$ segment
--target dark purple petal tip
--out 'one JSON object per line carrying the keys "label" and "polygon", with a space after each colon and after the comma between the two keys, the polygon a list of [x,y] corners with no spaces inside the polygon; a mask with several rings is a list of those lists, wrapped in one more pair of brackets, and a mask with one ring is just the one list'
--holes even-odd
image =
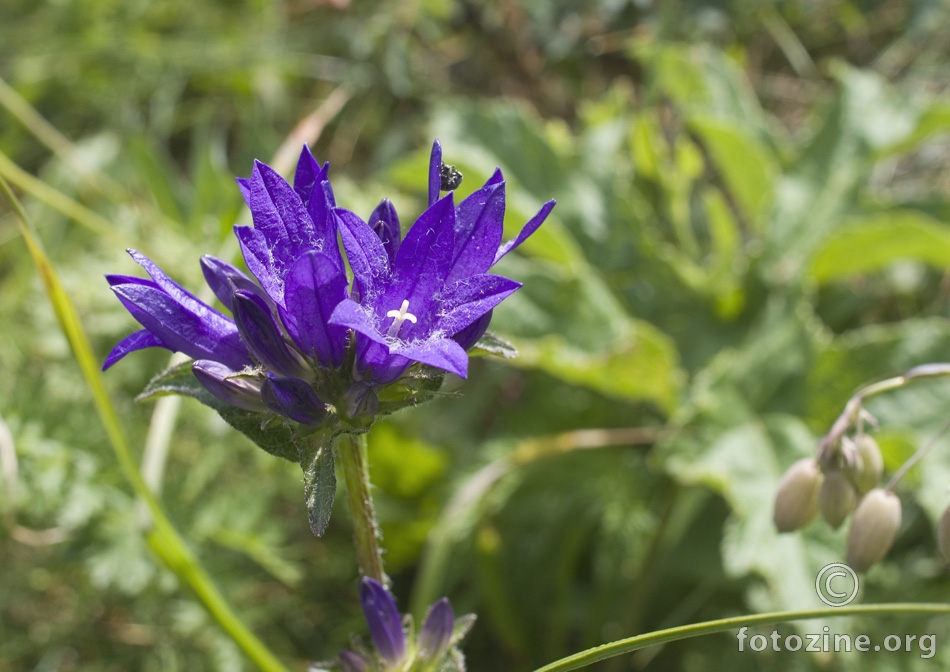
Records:
{"label": "dark purple petal tip", "polygon": [[440,659],[450,645],[454,624],[454,612],[447,598],[442,598],[432,605],[418,637],[419,655],[428,660]]}
{"label": "dark purple petal tip", "polygon": [[436,139],[433,144],[430,155],[428,189],[428,204],[430,207],[439,199],[441,184],[442,149],[440,141]]}
{"label": "dark purple petal tip", "polygon": [[246,290],[239,290],[234,293],[232,300],[235,321],[242,339],[256,360],[269,370],[285,376],[307,377],[308,373],[306,365],[302,360],[287,344],[267,304],[257,295]]}
{"label": "dark purple petal tip", "polygon": [[364,577],[360,585],[360,600],[371,636],[381,657],[389,664],[398,664],[405,656],[405,636],[402,628],[401,617],[393,596],[375,579]]}
{"label": "dark purple petal tip", "polygon": [[305,382],[296,378],[284,377],[269,377],[264,381],[261,391],[261,399],[268,408],[297,422],[308,425],[318,424],[326,417],[327,413],[326,407],[313,390],[311,386]]}
{"label": "dark purple petal tip", "polygon": [[261,386],[260,381],[238,376],[237,372],[218,362],[207,360],[197,360],[192,365],[193,373],[200,383],[213,395],[229,405],[255,412],[262,412],[267,409],[261,399]]}

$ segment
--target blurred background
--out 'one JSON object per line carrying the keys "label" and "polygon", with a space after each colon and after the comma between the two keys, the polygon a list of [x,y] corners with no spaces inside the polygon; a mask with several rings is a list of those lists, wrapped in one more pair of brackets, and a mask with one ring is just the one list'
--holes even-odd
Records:
{"label": "blurred background", "polygon": [[[366,217],[382,196],[393,198],[406,228],[424,207],[428,150],[435,136],[465,177],[459,194],[472,192],[500,165],[508,181],[508,238],[550,197],[559,200],[551,219],[499,271],[526,286],[496,311],[492,328],[519,346],[518,360],[475,360],[468,382],[448,382],[442,399],[379,423],[371,436],[370,457],[390,575],[401,607],[419,616],[440,595],[479,618],[465,645],[471,671],[529,670],[585,647],[654,629],[759,610],[819,607],[813,579],[822,565],[843,559],[845,533],[816,522],[799,534],[777,536],[771,524],[772,500],[780,473],[811,450],[858,385],[950,354],[950,3],[936,0],[814,0],[709,2],[630,0],[366,1],[0,0],[0,173],[20,192],[101,356],[136,326],[102,280],[105,272],[139,274],[123,248],[141,249],[192,291],[202,287],[199,254],[235,257],[231,226],[247,216],[233,177],[250,173],[254,157],[288,169],[304,141],[329,162],[338,201]],[[9,210],[0,208],[0,441],[3,459],[0,547],[0,671],[240,671],[253,667],[147,547],[138,530],[135,506]],[[242,617],[294,669],[332,656],[365,628],[356,598],[357,578],[346,508],[340,500],[325,539],[311,536],[303,503],[300,467],[263,453],[194,400],[181,402],[161,487],[170,514]],[[950,629],[946,618],[836,619],[833,633],[935,633],[941,650],[929,662],[912,653],[854,655],[742,653],[730,632],[658,647],[595,665],[593,670],[916,670],[939,663]],[[866,574],[861,601],[947,600],[950,575],[935,546],[932,525],[948,501],[950,449],[946,442],[903,480],[904,526],[889,557]],[[889,473],[945,421],[950,385],[937,380],[870,402]],[[165,351],[146,351],[121,362],[105,378],[139,456],[155,406],[133,398],[169,361]]]}

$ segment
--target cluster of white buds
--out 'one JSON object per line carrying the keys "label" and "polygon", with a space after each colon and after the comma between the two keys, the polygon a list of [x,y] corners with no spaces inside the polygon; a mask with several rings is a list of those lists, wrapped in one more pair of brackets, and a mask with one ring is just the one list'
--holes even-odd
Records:
{"label": "cluster of white buds", "polygon": [[[791,466],[781,480],[775,501],[774,522],[779,532],[792,532],[810,523],[819,511],[830,526],[836,529],[854,512],[847,547],[847,562],[854,570],[863,572],[886,555],[895,539],[901,523],[901,508],[899,499],[890,491],[877,487],[883,474],[883,459],[876,440],[861,432],[853,438],[845,436],[813,458],[804,458]],[[945,514],[941,526],[950,551],[950,514]]]}

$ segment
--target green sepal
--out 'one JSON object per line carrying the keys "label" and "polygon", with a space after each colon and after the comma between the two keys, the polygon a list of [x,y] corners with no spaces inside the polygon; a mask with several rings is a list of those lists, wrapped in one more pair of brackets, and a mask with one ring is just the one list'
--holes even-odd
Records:
{"label": "green sepal", "polygon": [[169,368],[152,379],[140,395],[135,398],[137,402],[171,394],[189,396],[212,408],[232,427],[246,436],[257,445],[270,454],[295,462],[301,462],[301,454],[298,443],[302,443],[284,420],[276,414],[267,412],[254,412],[230,406],[213,395],[199,382],[192,372],[191,368],[193,361],[188,361]]}
{"label": "green sepal", "polygon": [[475,344],[468,352],[469,357],[487,356],[488,355],[497,356],[506,359],[512,359],[518,356],[518,352],[514,345],[496,334],[487,331]]}
{"label": "green sepal", "polygon": [[304,476],[304,491],[310,526],[313,533],[318,537],[324,534],[330,521],[337,485],[332,447],[332,440],[328,431],[310,436],[309,440],[301,440],[299,460]]}

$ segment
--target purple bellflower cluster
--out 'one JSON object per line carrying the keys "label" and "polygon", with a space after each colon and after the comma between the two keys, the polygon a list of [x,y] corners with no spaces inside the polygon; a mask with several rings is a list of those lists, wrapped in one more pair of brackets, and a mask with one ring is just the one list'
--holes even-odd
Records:
{"label": "purple bellflower cluster", "polygon": [[[483,186],[456,205],[454,192],[462,175],[442,162],[441,143],[433,143],[428,174],[428,206],[403,238],[394,205],[385,198],[366,220],[337,205],[328,176],[329,164],[320,165],[305,145],[291,186],[269,166],[256,161],[250,178],[237,179],[254,224],[234,228],[250,275],[225,261],[208,256],[200,258],[205,279],[230,317],[185,290],[140,252],[128,251],[151,278],[107,275],[112,290],[142,327],[118,343],[103,362],[105,370],[136,349],[159,347],[189,355],[193,359],[154,378],[141,397],[172,393],[195,396],[268,452],[300,463],[304,470],[306,494],[314,532],[321,535],[328,520],[335,483],[331,451],[322,449],[337,434],[365,432],[377,417],[429,399],[437,393],[445,372],[467,377],[468,351],[485,338],[494,307],[520,287],[518,282],[489,272],[493,265],[527,239],[542,224],[555,204],[547,202],[513,240],[502,243],[506,183],[498,168]],[[495,339],[485,351],[499,350]]]}
{"label": "purple bellflower cluster", "polygon": [[[252,412],[271,412],[303,425],[319,425],[331,413],[346,420],[378,413],[380,390],[404,376],[415,363],[467,377],[468,351],[485,333],[494,307],[521,286],[517,282],[487,271],[532,234],[543,222],[555,204],[548,201],[515,239],[502,244],[506,183],[498,169],[483,186],[455,206],[453,191],[440,198],[444,180],[441,146],[436,140],[431,154],[427,208],[402,240],[397,211],[384,199],[366,221],[336,204],[325,164],[321,167],[305,146],[299,159],[293,188],[268,166],[257,161],[251,177],[237,180],[255,224],[235,228],[250,276],[227,262],[206,255],[200,260],[206,280],[232,318],[206,304],[173,281],[142,253],[129,251],[152,279],[115,275],[106,276],[117,297],[144,328],[123,339],[105,359],[104,370],[129,353],[146,347],[162,347],[192,356],[191,370],[207,391],[226,404]],[[348,279],[338,235],[353,275]]]}
{"label": "purple bellflower cluster", "polygon": [[473,615],[456,619],[451,605],[447,598],[440,599],[430,607],[422,627],[417,636],[413,636],[411,617],[401,615],[394,598],[381,583],[365,576],[360,583],[360,601],[374,646],[372,651],[360,646],[342,651],[335,664],[311,666],[311,672],[321,672],[330,666],[346,672],[459,672],[465,669],[462,654],[456,647],[474,622]]}

